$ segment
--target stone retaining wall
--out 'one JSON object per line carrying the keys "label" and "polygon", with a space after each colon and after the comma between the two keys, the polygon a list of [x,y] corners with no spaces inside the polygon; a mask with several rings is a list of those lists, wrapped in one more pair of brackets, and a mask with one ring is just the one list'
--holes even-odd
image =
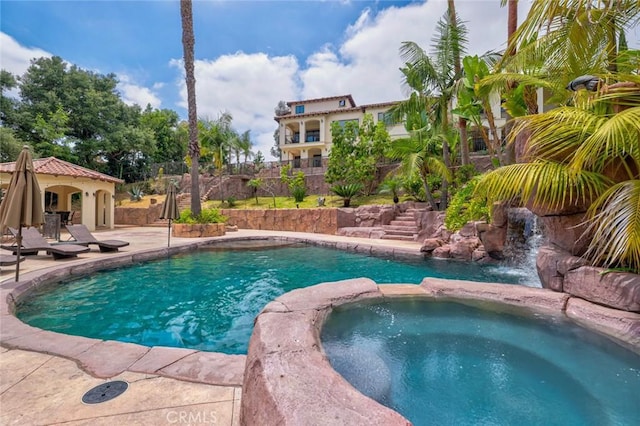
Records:
{"label": "stone retaining wall", "polygon": [[116,207],[114,215],[114,223],[117,225],[131,225],[142,226],[150,224],[158,220],[161,214],[163,203],[151,205],[147,208]]}
{"label": "stone retaining wall", "polygon": [[269,230],[320,233],[334,235],[338,234],[338,228],[371,227],[378,227],[389,223],[395,216],[394,211],[401,207],[389,205],[371,205],[355,208],[332,208],[328,207],[308,209],[248,209],[244,210],[232,209],[222,209],[222,214],[229,218],[227,224],[243,229]]}

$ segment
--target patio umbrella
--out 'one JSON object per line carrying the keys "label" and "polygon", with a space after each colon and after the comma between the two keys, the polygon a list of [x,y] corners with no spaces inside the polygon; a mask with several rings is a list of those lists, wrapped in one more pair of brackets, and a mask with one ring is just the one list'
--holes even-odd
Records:
{"label": "patio umbrella", "polygon": [[[36,178],[31,154],[28,147],[24,146],[16,161],[14,171],[5,194],[0,205],[0,229],[3,233],[7,227],[17,228],[18,232],[16,237],[17,251],[17,258],[20,259],[22,239],[22,226],[26,227],[43,224],[43,214],[40,188]],[[15,282],[19,281],[19,269],[20,261],[16,265],[16,269]]]}
{"label": "patio umbrella", "polygon": [[160,219],[169,219],[168,232],[168,247],[170,247],[171,224],[171,220],[179,218],[179,213],[177,201],[176,196],[176,186],[171,182],[168,186],[166,199],[163,208]]}

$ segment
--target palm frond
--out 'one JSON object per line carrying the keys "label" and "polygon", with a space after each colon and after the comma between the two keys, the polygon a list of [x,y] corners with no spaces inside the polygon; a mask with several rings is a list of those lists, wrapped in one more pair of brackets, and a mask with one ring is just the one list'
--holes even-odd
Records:
{"label": "palm frond", "polygon": [[581,146],[582,142],[592,135],[607,119],[588,110],[571,107],[560,107],[543,114],[537,114],[524,117],[515,124],[511,136],[511,143],[515,140],[516,135],[525,130],[530,132],[526,156],[566,163],[571,161],[576,151]]}
{"label": "palm frond", "polygon": [[[572,166],[577,169],[587,168],[600,172],[613,160],[621,165],[626,164],[633,167],[627,171],[629,178],[635,178],[640,168],[640,106],[633,108],[629,108],[602,121],[588,138],[581,145],[576,152]],[[627,162],[632,162],[632,165]]]}
{"label": "palm frond", "polygon": [[503,200],[521,204],[531,205],[538,208],[560,209],[571,204],[582,203],[588,204],[590,200],[597,198],[611,183],[607,178],[599,174],[587,171],[574,172],[564,164],[554,162],[537,160],[529,163],[515,164],[499,168],[481,177],[475,192],[492,201],[499,201]]}
{"label": "palm frond", "polygon": [[612,186],[593,203],[588,212],[590,224],[587,232],[593,232],[593,240],[598,244],[592,244],[585,255],[598,264],[606,266],[631,268],[635,273],[640,273],[640,180],[629,180]]}

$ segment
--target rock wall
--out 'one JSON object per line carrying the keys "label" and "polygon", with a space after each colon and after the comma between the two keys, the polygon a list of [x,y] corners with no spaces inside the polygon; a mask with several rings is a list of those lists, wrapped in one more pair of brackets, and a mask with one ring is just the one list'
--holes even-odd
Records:
{"label": "rock wall", "polygon": [[640,275],[631,273],[609,272],[603,268],[588,266],[586,260],[580,257],[574,256],[569,252],[553,245],[544,245],[539,251],[536,266],[543,287],[559,292],[563,292],[601,305],[632,312],[640,312]]}
{"label": "rock wall", "polygon": [[[307,209],[248,209],[244,210],[232,209],[221,209],[222,214],[229,218],[227,224],[236,226],[242,229],[258,229],[318,233],[337,235],[339,229],[366,228],[379,228],[393,220],[397,206],[389,205],[369,205],[356,208],[328,208],[330,207]],[[367,230],[365,234],[379,237],[383,234]]]}
{"label": "rock wall", "polygon": [[[341,211],[345,209],[320,208],[315,209],[249,209],[245,210],[227,209],[222,209],[221,212],[229,219],[227,224],[243,229],[271,230],[319,233],[335,235],[340,224],[345,222],[345,214]],[[347,218],[347,223],[350,223]]]}
{"label": "rock wall", "polygon": [[144,226],[152,223],[158,220],[162,211],[162,204],[154,204],[149,206],[149,208],[140,208],[116,207],[114,213],[114,223],[117,225],[127,225]]}

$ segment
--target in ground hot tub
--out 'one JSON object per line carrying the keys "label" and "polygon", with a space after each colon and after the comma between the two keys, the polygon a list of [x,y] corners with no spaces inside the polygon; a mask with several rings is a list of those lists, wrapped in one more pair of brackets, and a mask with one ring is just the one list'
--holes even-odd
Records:
{"label": "in ground hot tub", "polygon": [[[370,280],[363,278],[313,286],[286,293],[267,305],[256,319],[247,357],[240,420],[242,425],[263,424],[384,425],[421,424],[549,424],[635,424],[640,415],[637,392],[640,382],[640,315],[602,307],[562,293],[518,286],[433,279],[425,279],[421,285],[378,285]],[[599,336],[592,331],[597,330],[609,336]],[[409,412],[415,404],[417,412]]]}
{"label": "in ground hot tub", "polygon": [[640,419],[638,392],[640,388],[640,356],[599,335],[585,329],[564,318],[545,315],[530,315],[497,305],[471,306],[459,303],[430,300],[394,299],[380,302],[351,304],[336,308],[328,317],[321,334],[322,345],[334,369],[364,394],[401,413],[415,425],[448,424],[508,424],[617,425],[636,424]]}

